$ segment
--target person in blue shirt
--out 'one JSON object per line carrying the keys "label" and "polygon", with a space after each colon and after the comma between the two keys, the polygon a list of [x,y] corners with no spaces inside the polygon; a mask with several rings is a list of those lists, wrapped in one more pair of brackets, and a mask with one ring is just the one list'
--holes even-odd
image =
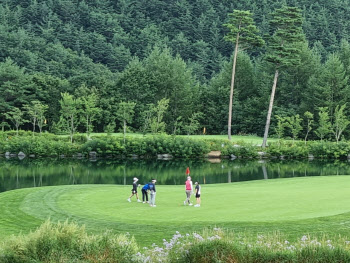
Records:
{"label": "person in blue shirt", "polygon": [[143,203],[148,203],[148,197],[149,183],[145,184],[142,188],[142,199]]}

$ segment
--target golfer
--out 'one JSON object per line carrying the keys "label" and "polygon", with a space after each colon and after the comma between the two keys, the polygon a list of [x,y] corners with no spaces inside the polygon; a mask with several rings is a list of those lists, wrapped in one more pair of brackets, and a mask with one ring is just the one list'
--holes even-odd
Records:
{"label": "golfer", "polygon": [[189,204],[191,207],[192,203],[190,201],[191,196],[193,192],[193,184],[191,180],[191,177],[189,176],[188,175],[187,180],[185,184],[186,197],[187,197],[185,201],[184,200],[184,204],[185,206],[188,202],[188,206]]}
{"label": "golfer", "polygon": [[148,195],[149,187],[149,183],[145,184],[142,188],[142,199],[143,203],[148,203]]}
{"label": "golfer", "polygon": [[128,199],[126,200],[129,202],[131,202],[131,196],[132,198],[135,194],[136,195],[137,201],[138,202],[142,202],[139,199],[137,191],[138,184],[137,186],[138,178],[134,177],[133,180],[133,187],[131,191],[132,193]]}
{"label": "golfer", "polygon": [[150,197],[150,206],[152,207],[156,207],[155,203],[156,193],[156,189],[155,185],[156,181],[155,179],[151,179],[153,180],[147,185],[149,185]]}
{"label": "golfer", "polygon": [[200,199],[201,191],[201,187],[198,182],[195,182],[195,193],[196,201],[196,205],[193,206],[196,207],[200,207],[201,200]]}

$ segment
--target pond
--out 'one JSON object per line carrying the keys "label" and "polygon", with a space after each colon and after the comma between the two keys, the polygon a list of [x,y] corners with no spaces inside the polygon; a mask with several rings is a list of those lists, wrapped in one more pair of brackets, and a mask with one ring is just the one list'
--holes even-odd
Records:
{"label": "pond", "polygon": [[131,159],[125,160],[100,159],[93,161],[85,159],[26,159],[22,160],[14,159],[0,159],[0,192],[22,188],[61,185],[84,184],[132,184],[132,177],[138,177],[140,185],[146,183],[153,178],[157,179],[157,185],[171,185],[184,184],[186,177],[185,173],[186,167],[190,167],[191,176],[193,181],[198,181],[203,184],[209,184],[239,182],[244,181],[307,176],[350,175],[350,163],[346,161],[323,161],[315,160],[309,161],[265,160],[244,160],[240,159],[232,160],[220,160],[216,161],[204,160],[135,160]]}

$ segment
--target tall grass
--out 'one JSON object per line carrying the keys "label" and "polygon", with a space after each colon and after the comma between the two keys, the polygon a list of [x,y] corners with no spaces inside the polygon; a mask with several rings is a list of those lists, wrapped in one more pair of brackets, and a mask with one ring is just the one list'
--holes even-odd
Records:
{"label": "tall grass", "polygon": [[315,239],[308,236],[302,236],[298,242],[291,243],[278,234],[273,234],[268,236],[258,235],[256,238],[248,237],[244,234],[237,234],[219,229],[215,229],[212,231],[205,231],[201,234],[195,233],[183,235],[177,232],[170,241],[164,240],[163,245],[145,249],[142,259],[147,259],[151,262],[178,262],[182,263],[198,262],[209,263],[213,262],[257,263],[274,262],[278,263],[283,262],[314,263],[323,262],[350,262],[350,250],[349,241],[341,237],[335,237],[334,241],[329,240],[325,237],[320,240]]}
{"label": "tall grass", "polygon": [[136,256],[135,256],[139,248],[133,238],[128,237],[125,235],[114,235],[108,232],[100,235],[88,235],[84,227],[80,227],[73,223],[62,223],[54,224],[49,221],[45,221],[36,231],[29,234],[11,238],[3,244],[0,250],[0,263],[7,263],[42,262],[48,263],[59,262],[120,262],[118,263],[140,262]]}
{"label": "tall grass", "polygon": [[303,263],[340,262],[350,262],[350,241],[342,237],[337,237],[332,241],[325,237],[319,240],[306,235],[301,237],[299,241],[292,243],[286,240],[279,233],[266,236],[260,235],[248,238],[245,234],[226,231],[216,228],[212,230],[205,230],[201,233],[190,233],[182,234],[177,231],[170,240],[164,240],[161,246],[154,244],[149,248],[145,247],[140,249],[133,238],[127,235],[114,235],[108,232],[100,235],[88,235],[84,228],[72,223],[54,224],[48,220],[34,232],[23,236],[13,237],[0,245],[0,263],[41,262],[45,263],[62,262],[107,262],[111,263],[136,262],[150,263],[157,262],[179,263],[195,262],[208,263],[221,262],[248,263],[283,262],[287,263],[299,262]]}

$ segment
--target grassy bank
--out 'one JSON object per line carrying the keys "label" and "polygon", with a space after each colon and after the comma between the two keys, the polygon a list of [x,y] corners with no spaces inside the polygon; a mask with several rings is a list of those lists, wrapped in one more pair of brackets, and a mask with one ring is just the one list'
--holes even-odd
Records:
{"label": "grassy bank", "polygon": [[177,231],[168,241],[164,239],[162,245],[153,245],[149,247],[140,247],[130,235],[116,235],[109,232],[93,235],[87,233],[85,228],[72,223],[54,224],[47,220],[35,231],[29,234],[14,237],[4,242],[0,242],[0,263],[50,263],[63,262],[92,263],[99,262],[122,263],[153,263],[157,262],[170,263],[210,262],[259,263],[285,262],[294,263],[350,262],[350,241],[341,237],[331,240],[323,238],[319,239],[305,235],[295,242],[291,242],[278,235],[265,236],[260,234],[254,239],[248,238],[244,235],[238,235],[231,231],[225,231],[219,228],[184,234]]}
{"label": "grassy bank", "polygon": [[185,198],[183,186],[173,186],[157,185],[157,207],[152,208],[145,204],[135,202],[129,203],[126,200],[130,193],[131,186],[101,185],[83,185],[48,187],[24,189],[0,193],[0,235],[4,237],[21,232],[28,233],[50,217],[53,222],[71,220],[81,225],[85,223],[88,233],[101,233],[110,228],[113,233],[129,233],[134,236],[139,244],[148,245],[154,243],[160,244],[164,238],[168,239],[177,231],[184,233],[200,231],[204,228],[210,228],[219,227],[252,236],[259,234],[279,232],[290,241],[297,240],[303,235],[310,234],[317,237],[342,235],[350,236],[349,224],[350,198],[348,191],[350,176],[336,176],[332,177],[313,177],[255,181],[226,184],[202,185],[202,206],[198,208],[182,205]]}

